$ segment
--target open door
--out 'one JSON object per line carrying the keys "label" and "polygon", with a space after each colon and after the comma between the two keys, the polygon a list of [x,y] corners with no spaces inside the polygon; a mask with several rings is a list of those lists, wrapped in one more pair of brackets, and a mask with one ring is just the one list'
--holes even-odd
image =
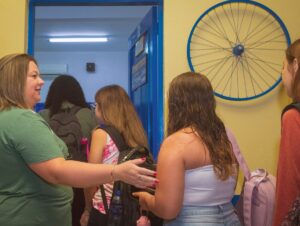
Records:
{"label": "open door", "polygon": [[163,139],[163,133],[164,129],[163,122],[163,81],[162,70],[159,70],[162,66],[159,59],[158,52],[159,41],[158,36],[159,29],[157,17],[158,12],[158,8],[154,5],[136,28],[129,38],[129,94],[134,104],[142,122],[148,136],[149,145],[155,159],[157,158],[160,145]]}

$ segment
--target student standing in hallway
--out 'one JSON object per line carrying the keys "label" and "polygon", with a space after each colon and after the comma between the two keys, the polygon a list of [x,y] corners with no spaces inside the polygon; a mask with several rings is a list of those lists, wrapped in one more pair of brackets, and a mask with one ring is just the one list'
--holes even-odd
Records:
{"label": "student standing in hallway", "polygon": [[[72,75],[60,75],[54,79],[49,88],[45,104],[45,108],[38,113],[47,121],[54,132],[56,127],[60,131],[63,136],[61,137],[67,139],[66,145],[67,144],[69,153],[73,151],[76,153],[71,153],[72,159],[87,162],[86,153],[86,145],[90,144],[91,132],[97,125],[97,123],[94,112],[90,108],[85,99],[83,91],[78,81]],[[77,188],[73,187],[74,198],[72,204],[72,226],[80,226],[80,218],[84,210],[85,204],[84,193],[82,188]],[[51,126],[50,119],[62,113],[62,114],[66,115],[62,117],[67,119],[67,123],[61,119],[63,121],[58,121],[59,117],[54,120],[56,126],[52,127]],[[72,117],[75,113],[75,122],[69,121]],[[81,146],[82,141],[86,142]],[[58,137],[61,133],[57,133]],[[79,126],[73,126],[79,124]]]}
{"label": "student standing in hallway", "polygon": [[[89,160],[90,163],[94,163],[117,164],[120,152],[115,142],[109,134],[102,128],[105,127],[113,127],[114,129],[120,136],[127,147],[135,147],[139,146],[148,147],[148,143],[146,134],[134,106],[125,90],[121,87],[117,85],[110,85],[99,89],[95,95],[96,108],[95,110],[97,118],[102,127],[97,128],[93,133],[92,138]],[[85,189],[86,195],[86,210],[81,219],[82,226],[103,226],[107,225],[107,215],[100,187],[93,188]],[[112,196],[113,187],[113,183],[107,183],[103,185],[106,201],[109,209]],[[89,220],[87,223],[87,219],[90,214]]]}
{"label": "student standing in hallway", "polygon": [[164,141],[159,152],[157,168],[157,176],[160,181],[156,189],[154,196],[145,192],[140,192],[133,194],[138,197],[142,208],[153,212],[166,220],[165,226],[203,226],[210,222],[210,225],[239,226],[241,225],[231,203],[235,188],[237,173],[237,163],[223,123],[217,115],[215,110],[216,104],[212,87],[208,79],[199,73],[189,72],[180,75],[173,79],[170,85],[168,100],[168,136]]}
{"label": "student standing in hallway", "polygon": [[[286,225],[300,225],[300,146],[300,109],[294,108],[293,105],[289,105],[283,110],[281,122],[281,132],[280,149],[278,161],[276,191],[276,198],[274,220],[273,225],[275,226]],[[298,39],[290,45],[286,51],[282,72],[282,80],[288,96],[292,98],[293,103],[300,103],[300,39]],[[292,222],[297,220],[294,224]]]}

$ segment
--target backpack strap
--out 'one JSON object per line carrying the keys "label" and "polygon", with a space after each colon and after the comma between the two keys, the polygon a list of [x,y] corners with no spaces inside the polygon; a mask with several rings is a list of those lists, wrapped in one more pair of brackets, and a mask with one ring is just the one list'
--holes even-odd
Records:
{"label": "backpack strap", "polygon": [[[252,198],[254,191],[254,190],[268,175],[267,171],[263,169],[257,169],[251,173],[251,176],[252,180],[248,180],[245,182],[244,189],[243,205],[244,225],[247,226],[251,226],[252,224],[251,220],[252,208]],[[246,185],[247,183],[247,187]]]}
{"label": "backpack strap", "polygon": [[247,181],[250,179],[251,175],[250,171],[246,162],[240,151],[240,149],[236,140],[232,132],[227,128],[226,129],[227,135],[229,140],[230,140],[232,146],[233,152],[238,162],[240,167],[242,170],[245,177]]}
{"label": "backpack strap", "polygon": [[117,147],[120,152],[129,148],[129,146],[125,143],[124,139],[121,134],[114,126],[102,124],[98,128],[102,129],[109,134],[112,140],[113,140]]}
{"label": "backpack strap", "polygon": [[106,198],[104,186],[101,184],[100,187],[101,194],[104,207],[106,214],[110,213],[109,212],[109,210],[107,200]]}
{"label": "backpack strap", "polygon": [[300,113],[300,103],[298,102],[294,102],[290,104],[285,107],[282,112],[281,117],[282,117],[284,113],[290,109],[294,108],[298,110]]}
{"label": "backpack strap", "polygon": [[[117,147],[120,152],[123,150],[124,150],[128,149],[128,145],[125,142],[121,134],[120,133],[114,126],[110,125],[101,124],[98,128],[102,129],[109,134],[112,140],[113,140]],[[109,210],[107,200],[106,198],[104,186],[102,184],[99,186],[101,193],[102,199],[106,214],[110,213],[109,212]]]}

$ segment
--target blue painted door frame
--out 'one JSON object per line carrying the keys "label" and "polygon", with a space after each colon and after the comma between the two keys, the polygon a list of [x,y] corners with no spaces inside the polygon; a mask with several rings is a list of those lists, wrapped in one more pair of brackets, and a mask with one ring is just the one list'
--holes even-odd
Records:
{"label": "blue painted door frame", "polygon": [[155,108],[160,95],[157,80],[158,80],[157,65],[157,43],[158,28],[157,19],[157,7],[153,6],[137,26],[136,28],[129,38],[129,93],[139,115],[148,136],[149,144],[154,156],[157,156],[162,137],[159,137],[157,132],[163,128],[159,121],[159,114],[163,114],[159,110]]}
{"label": "blue painted door frame", "polygon": [[[152,78],[149,96],[148,101],[152,101],[150,105],[148,102],[147,112],[151,112],[151,120],[145,120],[148,121],[152,121],[151,130],[147,131],[149,138],[149,143],[155,158],[157,158],[159,148],[164,136],[163,103],[163,0],[29,0],[28,36],[28,48],[27,52],[32,55],[34,55],[34,34],[35,12],[35,6],[58,6],[63,5],[67,6],[82,5],[98,5],[120,6],[124,5],[128,6],[132,5],[133,6],[145,5],[154,6],[156,15],[157,28],[155,36],[149,37],[150,39],[155,38],[156,40],[156,53],[151,58],[151,70],[154,71],[155,78]],[[133,95],[138,96],[130,92],[129,92],[133,101],[134,99]],[[144,95],[144,93],[140,93],[139,95]]]}

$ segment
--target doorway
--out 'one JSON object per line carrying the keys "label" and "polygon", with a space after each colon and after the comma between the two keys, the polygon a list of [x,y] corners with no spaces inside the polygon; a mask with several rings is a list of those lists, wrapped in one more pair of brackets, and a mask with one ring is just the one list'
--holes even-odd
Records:
{"label": "doorway", "polygon": [[[136,92],[133,97],[130,87],[130,82],[129,57],[128,48],[126,53],[118,51],[104,55],[105,51],[99,49],[98,54],[103,53],[100,62],[95,62],[95,58],[99,60],[99,56],[95,54],[95,47],[91,46],[92,51],[85,52],[81,50],[74,51],[72,45],[64,44],[65,47],[70,48],[69,57],[75,59],[80,59],[84,58],[80,64],[80,60],[75,64],[79,65],[76,70],[69,63],[65,63],[62,59],[66,59],[65,55],[59,54],[50,50],[52,58],[57,60],[50,63],[46,61],[46,51],[37,51],[41,44],[35,41],[40,28],[46,27],[52,29],[51,25],[46,26],[39,24],[42,21],[37,21],[37,16],[43,15],[45,21],[47,16],[44,9],[52,9],[51,15],[57,16],[56,20],[57,24],[61,20],[60,15],[65,16],[69,15],[69,23],[66,28],[73,26],[72,19],[75,15],[78,15],[89,8],[103,16],[102,20],[97,21],[105,24],[107,17],[104,16],[104,12],[109,13],[109,8],[112,8],[111,14],[116,15],[120,15],[122,11],[127,10],[132,16],[134,11],[138,11],[142,14],[146,12],[154,6],[157,16],[157,44],[156,42],[157,54],[153,58],[152,62],[156,62],[152,71],[156,72],[147,76],[155,76],[155,84],[149,84],[151,88],[151,93],[147,100],[151,101],[151,118],[144,118],[140,115],[142,119],[144,126],[147,125],[147,134],[149,138],[150,147],[155,158],[157,158],[159,147],[162,141],[164,128],[163,123],[163,70],[162,66],[163,54],[162,48],[163,34],[162,20],[163,16],[162,5],[162,0],[153,1],[143,0],[121,0],[117,1],[113,0],[95,0],[91,1],[75,0],[48,0],[30,0],[29,6],[28,53],[36,57],[40,65],[41,70],[53,71],[46,75],[46,83],[43,95],[45,97],[48,88],[54,76],[60,70],[64,73],[82,74],[81,83],[84,89],[91,91],[86,97],[89,102],[93,102],[93,92],[102,86],[114,83],[118,83],[127,90],[133,101],[138,98]],[[126,73],[127,78],[124,80],[117,77],[107,76],[112,78],[112,81],[104,77],[113,70],[116,76],[125,73],[121,68],[127,68]],[[82,75],[85,71],[88,63],[92,63],[96,66],[95,70],[99,73],[86,72],[86,75]],[[58,12],[62,9],[74,10],[72,18],[71,14],[62,15]],[[114,62],[122,62],[122,66],[113,66],[113,62],[109,58],[114,59]],[[96,76],[103,83],[95,83],[94,79]],[[113,26],[114,22],[110,22],[107,26]],[[124,24],[133,18],[127,20],[123,19]],[[91,17],[85,21],[91,23]],[[87,11],[86,14],[90,15],[92,11]],[[109,63],[110,67],[104,67]],[[115,70],[120,69],[123,73]],[[124,60],[124,53],[127,60]],[[86,26],[87,31],[90,26]],[[140,95],[144,95],[141,91]],[[140,106],[135,106],[140,109]],[[132,29],[129,33],[133,32]]]}

